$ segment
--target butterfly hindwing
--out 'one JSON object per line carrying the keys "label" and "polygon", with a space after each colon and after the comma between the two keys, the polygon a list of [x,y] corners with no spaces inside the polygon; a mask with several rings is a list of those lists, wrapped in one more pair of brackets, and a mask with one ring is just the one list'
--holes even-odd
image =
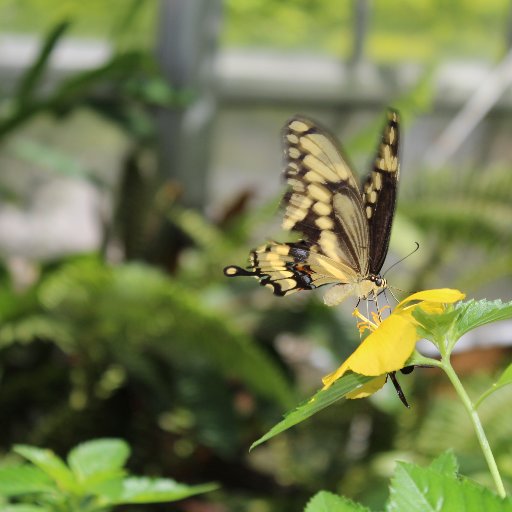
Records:
{"label": "butterfly hindwing", "polygon": [[311,246],[303,241],[292,243],[286,243],[270,242],[250,252],[250,271],[236,266],[229,266],[224,269],[224,273],[229,277],[240,276],[250,276],[255,277],[259,280],[261,285],[270,287],[275,295],[282,296],[302,290],[311,290],[330,283],[355,280],[356,275],[350,267],[335,263],[329,258],[318,252],[318,246]]}
{"label": "butterfly hindwing", "polygon": [[383,266],[388,250],[392,224],[395,208],[399,175],[399,145],[400,139],[398,114],[394,111],[389,111],[388,116],[377,151],[372,170],[367,177],[363,186],[363,197],[365,214],[368,220],[370,239],[370,254],[369,271],[373,274],[378,274]]}

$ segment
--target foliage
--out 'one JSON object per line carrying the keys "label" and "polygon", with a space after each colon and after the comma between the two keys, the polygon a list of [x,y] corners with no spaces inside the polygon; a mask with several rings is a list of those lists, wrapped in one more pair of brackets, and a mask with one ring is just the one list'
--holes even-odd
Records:
{"label": "foliage", "polygon": [[[478,401],[472,402],[450,364],[450,356],[457,342],[463,334],[488,322],[512,318],[512,303],[504,304],[499,301],[473,301],[461,302],[456,305],[447,304],[444,308],[434,301],[445,296],[445,301],[452,302],[462,295],[448,289],[415,293],[400,303],[392,314],[378,326],[368,321],[372,331],[361,345],[339,369],[343,369],[349,360],[354,360],[359,352],[358,372],[370,378],[377,375],[374,371],[376,361],[383,362],[390,356],[384,354],[386,343],[392,348],[396,342],[402,343],[399,334],[380,329],[394,318],[402,322],[408,320],[417,330],[416,340],[423,336],[434,344],[441,354],[441,361],[427,358],[415,352],[405,364],[400,358],[400,366],[381,370],[386,373],[398,370],[401,366],[416,365],[430,365],[444,370],[460,398],[462,406],[457,408],[449,407],[443,416],[438,410],[432,417],[435,423],[442,417],[448,420],[445,428],[440,424],[439,435],[432,437],[433,427],[427,427],[427,433],[422,439],[433,440],[432,450],[439,449],[441,440],[447,436],[443,432],[453,431],[457,439],[451,439],[447,446],[456,446],[463,437],[459,425],[463,422],[462,411],[469,415],[499,495],[504,498],[505,490],[493,456],[476,410],[482,400],[510,382],[510,369],[506,369],[498,380],[499,385],[491,386]],[[335,372],[324,378],[324,388],[308,401],[289,414],[266,434],[255,442],[256,446],[308,418],[340,398],[358,398],[375,392],[378,387],[360,396],[358,388],[365,389],[368,383],[359,381],[356,374],[345,374],[345,372]],[[464,498],[462,493],[467,492],[471,495],[482,491],[460,488],[447,490],[441,486],[442,480],[435,480],[434,475],[424,475],[412,466],[407,470],[404,465],[397,473],[396,481],[423,479],[420,487],[432,503],[437,501],[436,493],[443,494],[448,501],[455,500],[451,506],[456,507],[456,503]],[[396,503],[390,502],[388,510],[407,510],[408,501],[423,503],[421,497],[408,497],[397,491],[400,499]],[[369,344],[369,339],[378,339],[378,343]],[[366,351],[373,351],[373,358],[369,357]],[[491,421],[491,432],[497,421]],[[499,443],[495,443],[495,449],[499,449]],[[457,430],[453,430],[452,425],[457,425]],[[397,352],[395,347],[389,354]],[[396,489],[404,487],[402,482]],[[453,418],[456,410],[458,419]],[[498,410],[504,410],[502,404]],[[419,483],[415,482],[411,490]],[[370,366],[365,371],[365,364]],[[486,414],[486,419],[493,419]],[[489,493],[489,500],[493,503]],[[434,486],[431,490],[430,483]]]}
{"label": "foliage", "polygon": [[470,286],[474,289],[486,282],[507,279],[510,274],[510,251],[512,239],[510,225],[506,220],[512,213],[508,193],[512,184],[509,168],[494,168],[483,173],[479,170],[447,170],[432,172],[422,171],[416,185],[404,190],[400,203],[400,214],[415,227],[423,255],[423,260],[416,272],[416,280],[410,285],[412,289],[422,289],[427,282],[430,286],[441,280],[443,269],[450,268],[452,282],[463,288]]}
{"label": "foliage", "polygon": [[169,479],[140,477],[128,475],[124,467],[131,450],[124,441],[116,439],[98,439],[78,445],[69,452],[66,463],[52,451],[25,445],[16,445],[13,449],[15,453],[28,460],[31,464],[11,465],[0,468],[0,496],[9,499],[10,505],[6,505],[7,509],[12,511],[35,510],[50,512],[97,512],[110,510],[115,506],[123,504],[144,504],[177,501],[193,495],[213,490],[217,487],[212,484],[188,486]]}
{"label": "foliage", "polygon": [[[502,27],[501,18],[507,13],[507,4],[502,0],[496,0],[489,4],[481,0],[470,4],[456,3],[442,10],[436,2],[397,3],[375,2],[370,5],[369,14],[371,30],[366,44],[368,57],[372,60],[387,62],[399,60],[420,60],[437,59],[440,54],[444,56],[486,56],[498,54],[503,48],[502,31],[496,27]],[[225,39],[230,46],[256,46],[301,49],[310,52],[314,50],[349,57],[353,48],[354,26],[356,28],[354,4],[330,0],[318,4],[304,1],[254,0],[243,2],[229,0],[227,4],[228,24]],[[453,31],[453,22],[456,18],[458,30]]]}
{"label": "foliage", "polygon": [[[463,510],[469,512],[477,512],[482,509],[499,512],[504,512],[512,508],[512,498],[501,499],[484,487],[461,477],[457,474],[457,462],[452,453],[446,452],[433,461],[429,467],[423,468],[413,464],[401,462],[398,463],[390,485],[390,495],[385,507],[386,512],[424,512],[428,510]],[[322,491],[313,497],[304,512],[370,512],[370,509],[355,503],[343,497]]]}
{"label": "foliage", "polygon": [[[228,405],[230,392],[228,382],[240,390],[244,388],[265,400],[284,405],[290,403],[292,392],[282,374],[269,357],[246,336],[234,329],[226,318],[212,312],[202,304],[202,298],[151,268],[136,264],[111,267],[93,258],[81,258],[46,272],[39,282],[20,297],[13,293],[7,298],[5,290],[3,302],[10,307],[3,311],[0,339],[7,362],[18,350],[14,344],[21,341],[28,343],[38,340],[52,340],[68,363],[47,378],[61,380],[67,373],[71,386],[68,392],[74,408],[90,414],[99,406],[105,407],[123,393],[135,387],[152,398],[145,401],[153,422],[169,407],[179,411],[178,403],[194,405],[198,418],[194,425],[200,440],[221,451],[228,452],[237,446],[228,440],[233,433],[229,424],[237,423],[236,412]],[[52,406],[44,416],[58,418],[68,398],[66,392],[53,397]],[[211,386],[200,391],[201,375],[213,379],[225,402],[219,409],[218,398],[211,402],[215,388]],[[52,426],[52,438],[67,425],[57,423]],[[171,396],[181,396],[172,406]],[[25,393],[17,399],[30,400]],[[87,423],[92,426],[94,422],[92,415]]]}

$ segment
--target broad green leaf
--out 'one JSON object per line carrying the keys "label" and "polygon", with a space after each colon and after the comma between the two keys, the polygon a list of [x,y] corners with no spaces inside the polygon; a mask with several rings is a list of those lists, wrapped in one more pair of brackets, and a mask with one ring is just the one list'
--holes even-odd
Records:
{"label": "broad green leaf", "polygon": [[454,454],[451,450],[445,452],[439,456],[430,464],[429,468],[439,473],[445,474],[451,476],[456,477],[459,469],[458,463]]}
{"label": "broad green leaf", "polygon": [[122,491],[118,498],[108,503],[112,505],[117,504],[154,503],[176,501],[198,494],[212,491],[217,489],[219,485],[213,484],[205,484],[193,486],[178,483],[170,479],[138,477],[129,477],[124,480]]}
{"label": "broad green leaf", "polygon": [[79,482],[83,482],[93,476],[98,475],[104,476],[113,474],[118,475],[130,454],[130,449],[127,443],[119,439],[98,439],[83,443],[72,449],[68,455],[68,463],[76,478]]}
{"label": "broad green leaf", "polygon": [[105,503],[111,503],[118,499],[121,495],[123,491],[123,484],[125,476],[122,473],[117,475],[111,475],[107,477],[100,475],[96,475],[88,479],[82,486],[85,492],[101,499]]}
{"label": "broad green leaf", "polygon": [[0,468],[0,495],[5,497],[18,496],[35,493],[52,492],[57,489],[54,483],[45,472],[38,468],[30,465],[20,465],[18,466],[9,466]]}
{"label": "broad green leaf", "polygon": [[386,510],[388,512],[435,512],[439,511],[456,512],[506,512],[512,510],[512,498],[502,499],[486,488],[467,480],[459,480],[446,474],[440,473],[430,468],[421,468],[412,464],[402,462],[398,465],[391,483],[390,496]]}
{"label": "broad green leaf", "polygon": [[485,300],[476,301],[472,300],[462,304],[457,307],[461,312],[456,327],[456,332],[458,339],[467,332],[480,326],[493,322],[512,318],[512,302],[504,303],[500,300],[491,301]]}
{"label": "broad green leaf", "polygon": [[501,375],[499,379],[494,383],[492,385],[489,389],[485,391],[475,403],[475,408],[479,406],[489,395],[507,385],[512,384],[512,364],[510,364]]}
{"label": "broad green leaf", "polygon": [[369,512],[371,510],[359,504],[353,502],[345,497],[336,495],[332,493],[324,491],[319,491],[309,502],[304,512]]}
{"label": "broad green leaf", "polygon": [[27,459],[42,470],[54,480],[62,489],[71,490],[77,490],[77,483],[72,473],[62,460],[53,451],[26,445],[15,445],[13,451]]}
{"label": "broad green leaf", "polygon": [[283,420],[277,424],[269,431],[251,445],[250,450],[295,425],[301,422],[344,397],[349,393],[359,388],[374,378],[351,373],[342,377],[338,380],[329,388],[318,392],[311,398],[296,407],[296,409],[286,414]]}

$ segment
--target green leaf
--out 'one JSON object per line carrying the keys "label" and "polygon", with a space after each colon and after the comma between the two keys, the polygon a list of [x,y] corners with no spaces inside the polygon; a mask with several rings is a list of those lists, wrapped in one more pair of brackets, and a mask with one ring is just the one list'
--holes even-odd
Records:
{"label": "green leaf", "polygon": [[129,477],[124,480],[121,495],[117,498],[108,503],[112,505],[117,504],[154,503],[176,501],[198,494],[213,491],[219,487],[215,484],[205,484],[193,486],[178,483],[172,479],[137,477]]}
{"label": "green leaf", "polygon": [[45,507],[32,505],[20,504],[16,504],[14,505],[8,505],[2,508],[2,512],[51,512],[51,509]]}
{"label": "green leaf", "polygon": [[429,468],[437,472],[450,476],[456,477],[459,469],[458,463],[456,458],[454,454],[450,449],[439,456],[430,464]]}
{"label": "green leaf", "polygon": [[510,364],[505,370],[495,384],[497,386],[501,387],[509,384],[512,383],[512,364]]}
{"label": "green leaf", "polygon": [[420,306],[413,311],[413,316],[420,324],[418,328],[420,335],[438,344],[442,343],[445,338],[447,333],[451,330],[457,319],[460,313],[458,309],[450,305],[443,313],[429,313],[422,310]]}
{"label": "green leaf", "polygon": [[46,449],[41,449],[36,447],[25,445],[15,445],[13,451],[27,459],[42,470],[54,480],[58,483],[59,487],[68,490],[76,490],[77,486],[76,481],[72,473],[62,460],[53,451]]}
{"label": "green leaf", "polygon": [[283,420],[277,424],[269,431],[251,445],[250,450],[284,431],[308,418],[342,398],[348,393],[357,389],[375,378],[351,373],[343,377],[334,383],[331,387],[326,390],[320,390],[311,398],[296,407],[296,409],[286,414]]}
{"label": "green leaf", "polygon": [[0,468],[0,495],[7,497],[18,496],[28,494],[49,492],[53,492],[57,489],[54,483],[47,474],[40,469],[36,467],[28,465],[21,465],[17,466],[9,466]]}
{"label": "green leaf", "polygon": [[503,303],[501,300],[489,301],[484,299],[479,301],[472,300],[459,304],[456,308],[461,312],[456,327],[456,333],[458,338],[469,331],[478,327],[489,323],[512,318],[512,302]]}
{"label": "green leaf", "polygon": [[493,383],[491,387],[483,393],[475,403],[475,409],[491,394],[507,385],[512,384],[512,364],[510,364],[501,375],[499,379],[494,383]]}
{"label": "green leaf", "polygon": [[398,465],[391,483],[390,496],[386,510],[388,512],[431,512],[438,511],[489,512],[504,512],[512,510],[512,498],[502,499],[488,489],[467,480],[459,480],[455,477],[451,477],[445,473],[440,473],[430,468],[421,468],[415,465],[401,462]]}
{"label": "green leaf", "polygon": [[28,69],[23,77],[21,78],[16,96],[21,105],[30,100],[42,77],[47,68],[47,64],[56,46],[71,24],[67,20],[54,26],[46,38],[42,47],[34,63]]}
{"label": "green leaf", "polygon": [[71,450],[67,458],[69,466],[73,472],[77,480],[82,482],[95,475],[119,475],[119,470],[122,469],[130,454],[130,449],[128,444],[122,440],[118,439],[97,439],[80,444]]}
{"label": "green leaf", "polygon": [[369,512],[371,510],[346,498],[326,491],[319,491],[309,502],[304,512]]}

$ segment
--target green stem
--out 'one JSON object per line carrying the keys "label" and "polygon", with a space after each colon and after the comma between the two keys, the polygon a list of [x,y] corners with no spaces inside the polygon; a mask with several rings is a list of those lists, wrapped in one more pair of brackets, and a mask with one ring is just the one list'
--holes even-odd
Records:
{"label": "green stem", "polygon": [[449,358],[442,358],[442,367],[454,387],[469,415],[472,422],[479,442],[493,479],[499,496],[503,498],[506,497],[506,492],[494,457],[479,417],[476,410],[457,375],[451,365]]}

